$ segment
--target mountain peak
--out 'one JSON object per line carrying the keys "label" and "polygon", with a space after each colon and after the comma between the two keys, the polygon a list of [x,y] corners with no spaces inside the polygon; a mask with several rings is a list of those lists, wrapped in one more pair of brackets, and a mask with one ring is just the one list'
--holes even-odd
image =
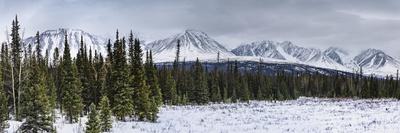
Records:
{"label": "mountain peak", "polygon": [[192,29],[188,29],[181,33],[161,40],[157,40],[152,42],[147,45],[145,49],[152,50],[155,55],[155,59],[160,61],[167,60],[169,61],[175,59],[175,53],[178,40],[180,41],[180,51],[181,57],[187,60],[195,60],[198,56],[202,60],[208,58],[216,59],[218,52],[222,58],[224,56],[229,56],[234,55],[223,46],[221,44],[210,37],[204,32]]}
{"label": "mountain peak", "polygon": [[399,65],[399,62],[392,57],[388,55],[381,50],[377,49],[370,48],[366,50],[365,50],[355,57],[354,58],[354,59],[358,66],[365,68],[376,69],[376,68],[380,68],[386,65],[387,64],[389,64],[396,68],[397,67],[398,69]]}
{"label": "mountain peak", "polygon": [[385,54],[382,50],[373,48],[369,48],[369,49],[363,51],[362,53],[371,54]]}
{"label": "mountain peak", "polygon": [[60,34],[75,33],[86,33],[86,32],[80,29],[63,28],[58,28],[58,29],[51,30],[47,30],[42,33]]}
{"label": "mountain peak", "polygon": [[203,35],[207,36],[208,35],[204,32],[199,30],[193,29],[187,29],[183,32],[185,32],[185,34],[192,34]]}
{"label": "mountain peak", "polygon": [[[101,37],[91,34],[79,29],[59,28],[57,29],[51,30],[47,30],[41,33],[40,32],[39,38],[40,42],[40,46],[43,50],[43,56],[47,50],[48,52],[49,50],[49,56],[53,54],[55,48],[58,48],[61,53],[64,49],[65,35],[68,35],[68,43],[70,44],[71,50],[71,55],[74,56],[76,55],[78,50],[80,47],[80,40],[82,36],[84,41],[84,42],[87,47],[100,52],[105,52],[105,48],[106,40]],[[27,47],[30,43],[32,46],[36,46],[35,40],[36,42],[36,40],[35,36],[32,36],[25,39],[24,38],[24,43]]]}
{"label": "mountain peak", "polygon": [[337,47],[330,47],[325,50],[326,51],[339,52],[348,54],[349,53],[345,50],[341,48]]}

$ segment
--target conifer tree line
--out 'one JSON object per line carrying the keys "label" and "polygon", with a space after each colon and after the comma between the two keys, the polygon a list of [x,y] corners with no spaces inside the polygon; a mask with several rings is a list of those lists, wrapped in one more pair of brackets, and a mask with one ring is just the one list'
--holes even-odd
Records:
{"label": "conifer tree line", "polygon": [[312,97],[335,98],[393,98],[400,99],[399,72],[394,76],[390,75],[384,77],[380,77],[372,75],[363,75],[362,68],[359,72],[351,74],[342,74],[338,72],[329,75],[316,72],[286,72],[282,70],[272,74],[266,74],[264,71],[266,66],[260,61],[255,69],[251,70],[246,70],[246,68],[240,68],[238,61],[228,61],[221,65],[217,63],[210,67],[210,63],[206,66],[198,60],[188,67],[187,62],[183,61],[179,63],[171,65],[159,65],[159,80],[164,102],[164,104],[206,104],[210,102],[247,102],[250,100],[287,100],[296,99],[300,96]]}
{"label": "conifer tree line", "polygon": [[[177,41],[176,57],[171,66],[164,64],[154,64],[152,51],[143,51],[140,40],[131,33],[127,38],[119,36],[118,29],[114,41],[108,40],[106,47],[108,53],[101,53],[85,45],[85,40],[81,37],[79,50],[76,56],[71,56],[68,36],[64,36],[64,44],[63,51],[56,47],[52,56],[47,50],[43,56],[38,31],[36,35],[36,41],[34,46],[25,46],[19,34],[20,25],[16,16],[12,23],[11,41],[1,45],[0,66],[0,133],[7,127],[7,120],[16,120],[22,122],[19,132],[56,132],[54,125],[57,111],[61,112],[63,118],[70,123],[77,123],[82,116],[87,116],[89,120],[87,121],[85,131],[90,133],[107,132],[111,130],[114,119],[120,121],[143,121],[156,122],[160,105],[202,105],[210,103],[229,102],[248,102],[252,100],[284,100],[295,99],[300,96],[343,98],[400,98],[400,92],[398,80],[398,75],[385,77],[363,76],[361,70],[358,74],[344,75],[339,73],[330,75],[315,73],[287,73],[283,71],[268,75],[263,72],[265,66],[260,62],[256,70],[246,70],[239,68],[238,61],[229,61],[219,67],[207,67],[198,59],[194,62],[186,62],[180,59],[180,50],[181,42]],[[219,52],[216,60],[219,65]]]}
{"label": "conifer tree line", "polygon": [[[63,118],[70,123],[77,123],[83,115],[89,118],[84,131],[93,133],[110,131],[115,117],[118,121],[144,121],[155,122],[157,119],[158,109],[162,104],[161,91],[158,82],[157,70],[151,60],[142,61],[143,53],[139,40],[131,33],[127,40],[125,37],[119,37],[118,30],[114,42],[109,41],[107,45],[107,55],[103,56],[100,52],[93,50],[85,45],[85,40],[81,37],[79,50],[74,59],[70,52],[71,50],[67,34],[64,38],[63,51],[56,47],[53,55],[49,55],[47,50],[43,56],[42,53],[40,35],[37,31],[35,43],[33,46],[24,44],[19,34],[20,25],[17,16],[12,24],[11,42],[1,44],[0,85],[0,132],[2,132],[8,127],[7,120],[14,120],[23,122],[17,132],[55,132],[56,130],[53,125],[56,118],[56,111],[59,111]],[[146,57],[151,58],[147,52]]]}

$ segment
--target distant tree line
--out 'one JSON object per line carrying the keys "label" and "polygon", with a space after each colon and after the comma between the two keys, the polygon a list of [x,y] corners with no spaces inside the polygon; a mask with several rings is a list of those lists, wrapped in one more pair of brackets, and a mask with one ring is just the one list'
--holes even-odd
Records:
{"label": "distant tree line", "polygon": [[[82,37],[79,50],[75,58],[71,57],[68,36],[65,36],[64,51],[55,48],[53,55],[49,55],[49,51],[42,55],[39,32],[36,35],[36,43],[34,47],[24,45],[19,34],[19,22],[16,16],[12,23],[11,42],[1,44],[0,66],[0,131],[4,131],[7,126],[7,120],[11,119],[23,122],[19,131],[24,132],[55,132],[56,130],[53,124],[55,120],[55,109],[59,110],[65,119],[72,123],[78,122],[80,117],[87,115],[89,120],[86,124],[86,132],[94,133],[101,132],[108,132],[112,127],[113,116],[120,121],[145,121],[156,122],[160,105],[201,105],[210,103],[229,102],[247,102],[251,100],[286,100],[295,99],[300,96],[343,98],[400,98],[400,90],[398,84],[398,75],[385,77],[363,76],[361,70],[358,74],[348,75],[338,74],[329,75],[317,73],[287,73],[281,71],[269,76],[263,73],[263,65],[259,64],[256,71],[240,71],[237,61],[228,61],[226,69],[204,67],[202,63],[197,59],[190,68],[185,67],[187,62],[180,60],[180,41],[177,42],[176,58],[171,67],[164,65],[156,65],[153,61],[153,51],[142,51],[140,39],[134,38],[131,32],[128,38],[120,37],[117,30],[115,41],[108,40],[106,55],[87,47]],[[216,58],[219,64],[219,52]]]}

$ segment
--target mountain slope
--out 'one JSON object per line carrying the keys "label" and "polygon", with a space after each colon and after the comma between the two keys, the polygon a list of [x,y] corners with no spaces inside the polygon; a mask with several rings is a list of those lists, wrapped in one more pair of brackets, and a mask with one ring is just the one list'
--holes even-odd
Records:
{"label": "mountain slope", "polygon": [[347,51],[339,48],[331,47],[323,51],[318,49],[312,48],[307,48],[295,45],[291,42],[287,41],[282,42],[264,41],[258,41],[247,44],[243,44],[232,50],[235,55],[248,59],[248,56],[257,57],[266,57],[281,60],[281,62],[296,63],[304,64],[318,67],[334,69],[344,71],[353,72],[358,71],[362,66],[364,73],[369,74],[375,73],[381,75],[392,74],[396,72],[396,70],[400,68],[400,61],[399,61],[380,50],[374,49],[369,49],[364,51],[359,54],[354,56],[350,55]]}
{"label": "mountain slope", "polygon": [[217,54],[220,53],[220,58],[225,58],[234,55],[223,46],[203,32],[194,30],[187,30],[182,33],[173,36],[165,39],[154,41],[146,45],[146,50],[150,50],[154,53],[154,57],[155,61],[161,62],[166,61],[172,61],[175,59],[178,40],[180,40],[180,59],[182,60],[184,59],[188,61],[192,61],[198,58],[201,60],[214,60],[217,58]]}
{"label": "mountain slope", "polygon": [[[93,35],[82,30],[77,29],[73,29],[59,28],[61,29],[53,30],[48,30],[44,32],[40,33],[39,37],[40,39],[40,46],[42,50],[42,54],[45,55],[46,51],[49,51],[49,57],[53,57],[52,56],[56,47],[59,49],[60,55],[64,49],[65,35],[68,35],[68,42],[70,46],[71,52],[71,56],[75,57],[80,47],[80,40],[82,35],[85,44],[88,50],[89,49],[96,50],[102,53],[105,53],[106,40],[101,37],[94,35]],[[36,42],[35,44],[36,39],[35,36],[25,38],[24,42],[27,47],[31,43],[32,47],[36,47]]]}
{"label": "mountain slope", "polygon": [[306,64],[327,68],[332,68],[336,69],[345,70],[341,63],[333,59],[324,52],[318,49],[301,47],[293,44],[292,42],[287,41],[279,43],[280,42],[266,41],[257,41],[249,44],[245,44],[238,47],[231,51],[238,56],[254,56],[263,57],[282,60],[282,61]]}
{"label": "mountain slope", "polygon": [[236,54],[234,55],[249,56],[258,56],[262,57],[278,59],[282,60],[286,60],[286,58],[281,54],[279,52],[276,47],[276,46],[273,41],[256,41],[258,42],[253,42],[249,44],[245,44],[238,47],[232,50],[232,53]]}
{"label": "mountain slope", "polygon": [[367,70],[366,72],[372,71],[376,71],[382,73],[393,73],[397,71],[400,67],[400,62],[392,57],[388,55],[382,51],[377,49],[369,49],[362,51],[362,52],[353,58],[354,62],[359,66],[363,68],[363,70]]}

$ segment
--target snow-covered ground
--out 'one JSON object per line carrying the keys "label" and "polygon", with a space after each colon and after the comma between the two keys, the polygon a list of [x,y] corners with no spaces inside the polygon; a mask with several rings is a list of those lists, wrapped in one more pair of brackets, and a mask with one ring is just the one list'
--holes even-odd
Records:
{"label": "snow-covered ground", "polygon": [[[265,101],[252,101],[248,103],[222,104],[214,104],[203,106],[168,106],[162,107],[157,123],[139,122],[114,122],[112,132],[119,133],[150,132],[162,133],[166,132],[179,133],[227,133],[236,132],[240,133],[247,132],[253,133],[278,132],[361,132],[400,132],[400,111],[399,109],[400,101],[392,99],[368,100],[334,99],[306,98],[302,97],[297,100],[275,102]],[[69,132],[78,132],[84,129],[84,124],[87,119],[82,117],[81,124],[66,124],[61,120],[57,120],[56,125],[58,133]],[[20,123],[11,121],[11,126],[9,132],[13,132]]]}

